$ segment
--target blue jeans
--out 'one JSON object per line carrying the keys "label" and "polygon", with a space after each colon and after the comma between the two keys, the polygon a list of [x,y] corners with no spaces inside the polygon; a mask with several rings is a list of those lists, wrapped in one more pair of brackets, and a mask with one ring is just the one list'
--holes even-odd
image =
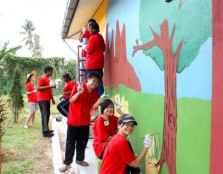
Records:
{"label": "blue jeans", "polygon": [[85,81],[87,78],[88,73],[93,72],[91,71],[95,71],[98,72],[101,76],[101,81],[99,81],[98,86],[96,89],[98,93],[98,97],[99,97],[104,93],[103,80],[102,82],[103,74],[103,68],[99,69],[85,69]]}
{"label": "blue jeans", "polygon": [[69,99],[63,99],[57,106],[58,111],[64,116],[67,117],[68,116],[69,104],[70,104]]}

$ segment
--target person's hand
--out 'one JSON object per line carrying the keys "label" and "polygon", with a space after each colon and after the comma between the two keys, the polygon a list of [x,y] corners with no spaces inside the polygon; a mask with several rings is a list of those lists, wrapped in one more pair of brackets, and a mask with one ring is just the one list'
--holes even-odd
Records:
{"label": "person's hand", "polygon": [[83,34],[87,33],[86,32],[86,27],[83,27],[82,30]]}
{"label": "person's hand", "polygon": [[35,89],[31,92],[33,93],[37,92],[37,89]]}
{"label": "person's hand", "polygon": [[78,92],[81,93],[84,91],[83,84],[84,83],[79,83],[79,85],[77,87]]}
{"label": "person's hand", "polygon": [[122,106],[122,104],[120,102],[119,104],[117,100],[113,103],[115,103],[116,109],[116,110],[120,110]]}
{"label": "person's hand", "polygon": [[152,142],[152,136],[151,138],[150,134],[146,134],[148,135],[145,135],[144,142],[144,147],[150,148],[149,147],[151,146]]}
{"label": "person's hand", "polygon": [[55,105],[55,101],[53,97],[52,100],[52,104]]}
{"label": "person's hand", "polygon": [[100,96],[100,100],[105,100],[103,99],[107,98],[107,94],[105,93]]}
{"label": "person's hand", "polygon": [[82,44],[82,49],[86,51],[86,47],[87,45],[86,44]]}
{"label": "person's hand", "polygon": [[50,84],[51,89],[52,88],[56,88],[56,85],[54,81],[51,81]]}

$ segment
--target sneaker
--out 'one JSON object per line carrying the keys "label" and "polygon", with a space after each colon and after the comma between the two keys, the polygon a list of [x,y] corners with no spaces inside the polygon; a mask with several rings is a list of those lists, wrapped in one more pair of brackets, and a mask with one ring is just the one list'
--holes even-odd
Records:
{"label": "sneaker", "polygon": [[51,137],[55,135],[51,133],[45,133],[44,132],[43,137],[51,138]]}
{"label": "sneaker", "polygon": [[24,128],[27,129],[28,127],[29,126],[25,125]]}
{"label": "sneaker", "polygon": [[55,130],[49,130],[48,133],[52,134],[54,131]]}
{"label": "sneaker", "polygon": [[56,118],[56,119],[57,122],[61,122],[62,120],[62,116],[60,115],[59,114]]}
{"label": "sneaker", "polygon": [[69,165],[63,164],[58,170],[62,173],[66,172],[67,170],[71,168],[71,165]]}

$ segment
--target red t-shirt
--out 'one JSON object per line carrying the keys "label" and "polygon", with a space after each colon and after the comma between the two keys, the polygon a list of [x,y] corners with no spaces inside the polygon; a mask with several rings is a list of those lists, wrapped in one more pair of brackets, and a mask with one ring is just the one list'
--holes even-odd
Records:
{"label": "red t-shirt", "polygon": [[[83,38],[86,38],[87,39],[87,43],[89,39],[91,35],[91,34],[89,30],[86,30],[86,31]],[[82,49],[81,57],[86,57],[86,52]],[[81,31],[79,37],[80,38],[83,33],[83,31]]]}
{"label": "red t-shirt", "polygon": [[[38,90],[37,100],[40,101],[50,101],[52,98],[52,88],[48,88],[43,90]],[[38,84],[39,88],[41,86],[50,86],[50,79],[44,75],[42,76],[38,79]]]}
{"label": "red t-shirt", "polygon": [[108,141],[103,141],[106,139],[110,136],[111,136],[115,135],[117,126],[118,118],[118,117],[112,115],[110,116],[109,117],[109,121],[107,121],[101,116],[97,118],[94,124],[94,140],[93,145],[94,151],[97,157],[100,158],[101,155],[104,148]]}
{"label": "red t-shirt", "polygon": [[[88,91],[86,84],[83,85],[84,89],[83,93],[81,93],[75,102],[70,102],[68,116],[67,124],[71,126],[86,126],[90,125],[90,111],[95,103],[96,103],[98,99],[98,95],[96,89],[94,89],[90,94]],[[71,95],[72,96],[77,93],[77,88],[78,84],[77,83],[74,87],[72,92]]]}
{"label": "red t-shirt", "polygon": [[[37,102],[37,92],[34,92],[32,93],[26,96],[28,96],[28,102]],[[36,88],[33,83],[30,82],[26,84],[26,91],[29,92],[33,92],[31,91],[36,90]]]}
{"label": "red t-shirt", "polygon": [[125,174],[126,166],[128,164],[135,160],[135,157],[128,143],[126,138],[123,137],[119,134],[117,134],[113,136],[113,137],[109,142],[106,147],[105,150],[103,157],[102,164],[100,170],[100,174]]}
{"label": "red t-shirt", "polygon": [[103,37],[98,32],[97,34],[91,35],[91,36],[88,42],[87,47],[87,51],[92,52],[89,54],[87,54],[86,61],[86,69],[99,69],[104,67],[104,55],[103,53],[105,49],[105,45]]}
{"label": "red t-shirt", "polygon": [[[64,93],[67,92],[72,92],[74,85],[75,87],[75,82],[71,80],[70,80],[64,84],[64,88],[63,89]],[[70,98],[70,94],[63,96],[64,99],[69,99]]]}

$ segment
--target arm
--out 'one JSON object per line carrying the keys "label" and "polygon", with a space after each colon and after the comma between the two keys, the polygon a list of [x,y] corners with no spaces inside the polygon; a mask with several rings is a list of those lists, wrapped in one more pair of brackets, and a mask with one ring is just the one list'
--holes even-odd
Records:
{"label": "arm", "polygon": [[148,134],[147,134],[144,139],[144,147],[140,154],[135,158],[135,160],[128,164],[131,165],[129,166],[135,167],[135,168],[139,166],[146,154],[148,150],[151,146],[152,142],[152,137]]}
{"label": "arm", "polygon": [[53,95],[51,99],[52,100],[52,104],[55,105],[55,101]]}
{"label": "arm", "polygon": [[76,94],[71,97],[69,101],[71,102],[75,102],[77,100],[81,93],[78,91]]}
{"label": "arm", "polygon": [[96,103],[95,102],[92,108],[93,110],[97,109],[99,105],[103,102],[103,99],[99,98]]}
{"label": "arm", "polygon": [[136,168],[137,166],[138,168],[141,163],[147,152],[149,148],[150,147],[144,147],[140,154],[135,158],[135,160],[128,164],[131,166]]}
{"label": "arm", "polygon": [[[75,102],[78,98],[80,95],[81,94],[84,92],[83,84],[79,84],[77,87],[77,92],[71,97],[69,101],[71,102]],[[75,91],[72,91],[72,95],[74,92]],[[75,90],[75,87],[72,89]]]}
{"label": "arm", "polygon": [[26,94],[29,95],[36,92],[36,90],[32,90],[34,91],[26,91]]}
{"label": "arm", "polygon": [[79,40],[82,44],[84,36],[85,32],[84,34],[83,31],[81,31],[79,36]]}
{"label": "arm", "polygon": [[49,88],[55,88],[57,86],[37,86],[37,90],[43,90]]}

